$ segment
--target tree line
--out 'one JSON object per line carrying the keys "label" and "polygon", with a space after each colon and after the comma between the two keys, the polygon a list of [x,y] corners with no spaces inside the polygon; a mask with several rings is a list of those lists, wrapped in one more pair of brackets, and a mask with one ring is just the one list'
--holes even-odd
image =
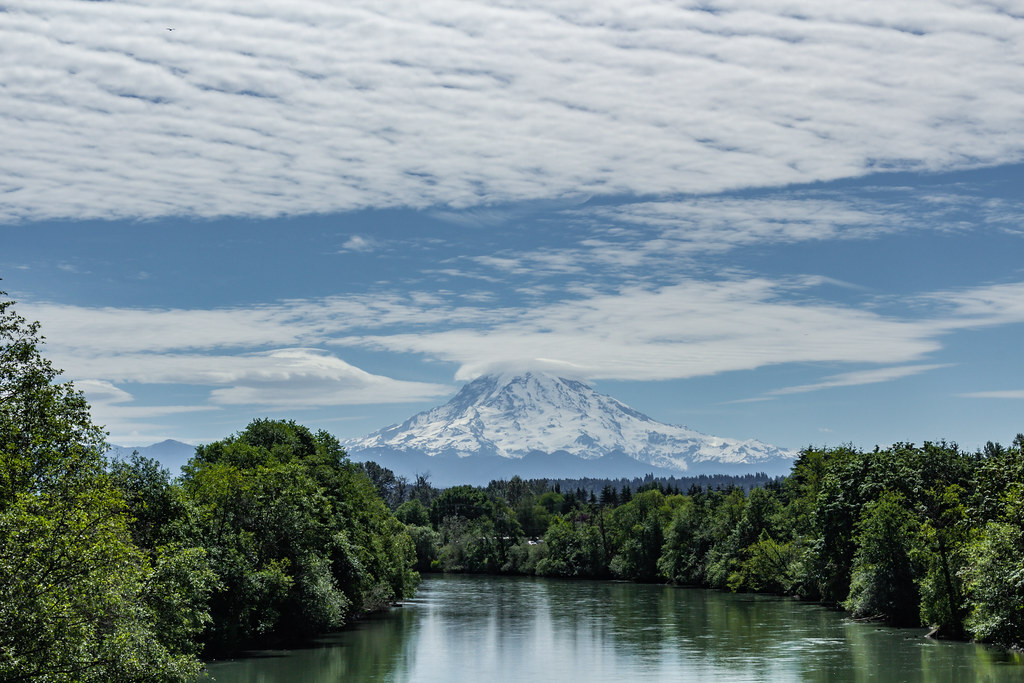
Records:
{"label": "tree line", "polygon": [[593,493],[598,497],[613,491],[617,493],[628,487],[633,491],[650,486],[656,482],[664,491],[685,492],[695,487],[703,489],[741,488],[748,492],[754,488],[766,486],[782,478],[778,476],[771,476],[764,472],[756,472],[747,474],[702,474],[690,476],[656,476],[650,473],[642,477],[612,479],[608,478],[574,478],[550,479],[546,480],[551,487],[558,485],[560,490],[575,491],[578,487],[588,494]]}
{"label": "tree line", "polygon": [[0,681],[192,681],[202,669],[201,657],[296,639],[339,628],[358,615],[411,595],[418,581],[412,537],[381,500],[362,467],[350,462],[334,437],[287,421],[256,420],[240,433],[199,448],[176,481],[155,462],[136,455],[124,462],[106,462],[105,433],[92,423],[85,398],[40,354],[39,324],[26,322],[8,300],[0,301]]}
{"label": "tree line", "polygon": [[[630,478],[600,478],[594,477],[572,478],[515,478],[523,486],[532,491],[541,493],[550,489],[572,491],[577,496],[593,494],[603,505],[616,498],[625,490],[641,490],[656,484],[666,493],[689,491],[695,487],[704,489],[741,488],[747,492],[755,488],[778,483],[784,477],[767,475],[764,471],[740,475],[730,474],[703,474],[691,476],[656,476],[652,474]],[[366,461],[361,464],[383,498],[393,510],[405,500],[417,499],[428,505],[440,491],[430,483],[430,473],[419,473],[412,480],[372,461]],[[507,482],[496,481],[492,484],[507,486]]]}
{"label": "tree line", "polygon": [[901,626],[930,626],[936,636],[1024,646],[1024,435],[1018,435],[1008,448],[991,442],[980,452],[968,453],[950,443],[899,444],[866,452],[849,446],[803,449],[788,476],[747,491],[737,486],[709,488],[693,485],[685,493],[652,480],[636,489],[605,485],[599,496],[580,487],[567,491],[539,480],[492,481],[487,487],[458,486],[401,502],[394,511],[414,539],[418,571],[474,572],[657,582],[793,596],[843,608],[854,617]]}

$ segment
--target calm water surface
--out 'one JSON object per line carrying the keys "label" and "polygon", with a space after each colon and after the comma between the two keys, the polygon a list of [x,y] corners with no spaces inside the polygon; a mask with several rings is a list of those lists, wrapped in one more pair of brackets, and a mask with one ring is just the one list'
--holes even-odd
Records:
{"label": "calm water surface", "polygon": [[924,638],[925,629],[900,630],[853,622],[820,607],[775,598],[653,585],[474,576],[426,577],[414,601],[299,650],[255,652],[253,657],[210,664],[209,671],[218,683],[254,683],[370,681],[456,681],[495,683],[506,681],[589,683],[635,681],[863,681],[896,682],[1024,681],[1024,665],[1018,657],[972,644],[937,642]]}

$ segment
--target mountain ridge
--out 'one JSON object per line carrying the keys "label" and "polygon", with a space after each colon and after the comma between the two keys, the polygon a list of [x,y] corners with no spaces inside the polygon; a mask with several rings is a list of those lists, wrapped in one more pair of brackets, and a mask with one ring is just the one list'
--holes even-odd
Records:
{"label": "mountain ridge", "polygon": [[141,456],[155,460],[163,467],[169,470],[172,476],[178,476],[182,467],[194,454],[196,447],[173,439],[167,439],[147,446],[122,446],[114,444],[109,444],[109,449],[106,454],[111,460],[127,460],[131,455],[133,451],[137,451]]}
{"label": "mountain ridge", "polygon": [[[494,470],[510,470],[506,465],[516,462],[542,468],[543,457],[564,454],[573,458],[584,471],[594,471],[602,460],[609,466],[615,461],[617,474],[628,475],[628,465],[665,474],[769,471],[787,473],[796,453],[754,440],[742,440],[706,435],[686,427],[658,422],[612,397],[600,393],[582,381],[535,372],[484,375],[466,384],[446,403],[344,444],[354,459],[383,459],[401,466],[404,455],[408,463],[441,465],[443,460],[464,461],[468,469],[479,470],[480,466],[469,467],[467,459],[484,458]],[[446,468],[458,473],[453,462]],[[564,471],[572,459],[558,468]]]}

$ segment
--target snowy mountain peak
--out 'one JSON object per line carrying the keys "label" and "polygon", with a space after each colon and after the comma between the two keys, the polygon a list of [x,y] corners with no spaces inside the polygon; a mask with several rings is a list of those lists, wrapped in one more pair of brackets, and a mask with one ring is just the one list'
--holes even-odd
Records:
{"label": "snowy mountain peak", "polygon": [[578,416],[593,414],[597,408],[613,412],[621,411],[631,414],[638,419],[649,419],[608,396],[601,395],[588,385],[580,381],[534,372],[520,374],[484,375],[465,385],[447,405],[456,411],[474,408],[495,411],[520,417],[538,413],[549,413],[556,412],[566,417],[573,412]]}
{"label": "snowy mountain peak", "polygon": [[685,472],[697,464],[751,465],[753,469],[782,458],[788,465],[793,454],[756,441],[744,441],[708,436],[687,428],[660,423],[579,381],[537,372],[484,375],[466,384],[447,404],[419,413],[400,425],[394,425],[346,444],[350,452],[373,451],[416,453],[432,456],[493,456],[517,460],[532,454],[567,454],[587,461],[611,455],[621,455],[653,466]]}

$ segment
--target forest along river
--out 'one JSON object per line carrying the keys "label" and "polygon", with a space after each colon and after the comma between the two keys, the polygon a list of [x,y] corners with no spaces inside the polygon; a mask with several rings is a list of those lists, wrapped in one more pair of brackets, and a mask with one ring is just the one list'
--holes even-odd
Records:
{"label": "forest along river", "polygon": [[209,673],[220,683],[248,683],[390,681],[457,682],[550,681],[584,683],[635,681],[903,681],[940,682],[1024,680],[1024,665],[1020,656],[967,643],[937,642],[924,637],[925,629],[895,629],[854,622],[839,613],[817,606],[773,597],[630,583],[477,576],[426,576],[414,600],[301,649],[257,652],[246,658],[209,664]]}

